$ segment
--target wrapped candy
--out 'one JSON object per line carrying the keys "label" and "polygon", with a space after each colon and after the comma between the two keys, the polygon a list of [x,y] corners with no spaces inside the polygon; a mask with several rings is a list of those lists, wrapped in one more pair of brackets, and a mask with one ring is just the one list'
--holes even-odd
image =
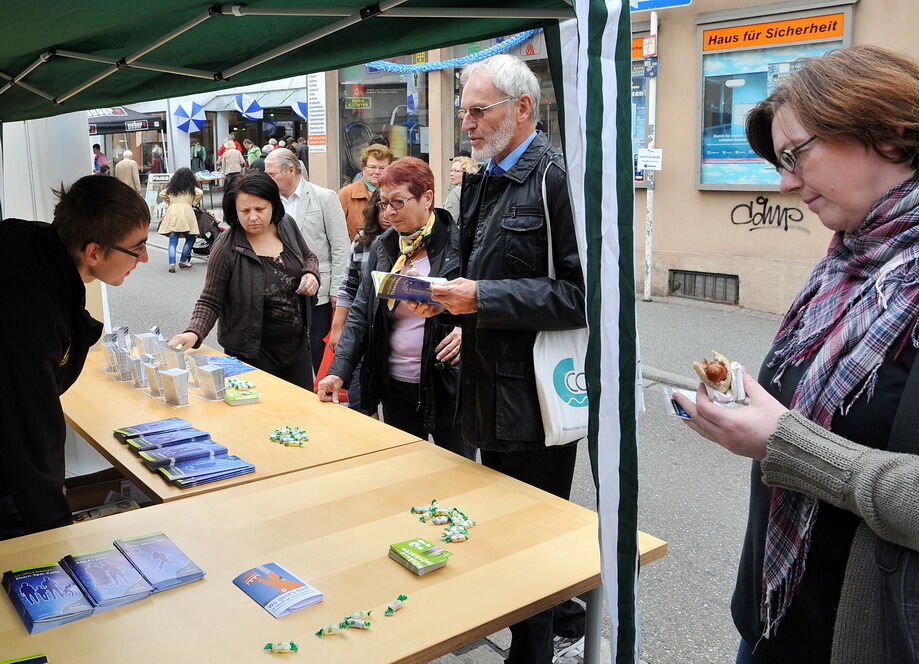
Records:
{"label": "wrapped candy", "polygon": [[331,635],[339,634],[343,626],[339,624],[331,623],[320,628],[315,634],[315,636],[320,637]]}
{"label": "wrapped candy", "polygon": [[462,533],[446,534],[446,533],[442,536],[442,540],[449,543],[453,543],[466,541],[468,539],[466,535]]}
{"label": "wrapped candy", "polygon": [[266,643],[263,649],[273,654],[282,653],[289,654],[298,652],[299,648],[298,644],[295,642],[279,642],[275,643]]}
{"label": "wrapped candy", "polygon": [[384,615],[388,617],[393,615],[394,612],[402,608],[403,604],[409,598],[405,595],[400,594],[397,599],[390,603],[384,613]]}
{"label": "wrapped candy", "polygon": [[350,617],[348,617],[338,626],[343,629],[347,628],[362,629],[369,629],[371,626],[371,622],[365,620],[361,620]]}
{"label": "wrapped candy", "polygon": [[307,431],[297,426],[283,426],[271,432],[269,436],[269,440],[283,444],[287,446],[295,446],[302,447],[304,442],[309,440],[309,436]]}
{"label": "wrapped candy", "polygon": [[357,611],[353,612],[349,618],[357,620],[362,620],[369,619],[371,616],[372,610],[367,610],[365,611]]}
{"label": "wrapped candy", "polygon": [[448,516],[444,515],[433,516],[432,523],[435,525],[442,525],[447,524],[450,520]]}

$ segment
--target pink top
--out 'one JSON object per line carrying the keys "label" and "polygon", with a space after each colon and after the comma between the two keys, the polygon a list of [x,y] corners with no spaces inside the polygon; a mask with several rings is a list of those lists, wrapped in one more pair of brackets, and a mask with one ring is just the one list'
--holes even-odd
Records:
{"label": "pink top", "polygon": [[[425,318],[413,313],[404,302],[398,302],[393,312],[393,324],[390,339],[390,350],[389,369],[391,377],[396,380],[409,383],[420,383],[421,357],[423,343]],[[428,276],[430,272],[430,263],[426,253],[423,258],[413,261],[411,269],[423,276]]]}

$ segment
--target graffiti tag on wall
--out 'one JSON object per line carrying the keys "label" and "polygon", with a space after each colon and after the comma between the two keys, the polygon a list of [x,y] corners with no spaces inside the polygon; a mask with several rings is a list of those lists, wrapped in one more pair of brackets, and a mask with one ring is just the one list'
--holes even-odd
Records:
{"label": "graffiti tag on wall", "polygon": [[770,206],[768,196],[759,196],[754,200],[736,205],[731,212],[731,224],[739,226],[748,226],[749,231],[768,229],[782,230],[786,232],[790,229],[796,229],[809,234],[809,230],[800,224],[804,216],[800,208],[777,204]]}

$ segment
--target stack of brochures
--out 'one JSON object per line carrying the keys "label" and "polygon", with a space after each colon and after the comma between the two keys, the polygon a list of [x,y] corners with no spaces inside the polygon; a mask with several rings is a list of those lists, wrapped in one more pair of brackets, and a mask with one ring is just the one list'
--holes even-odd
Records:
{"label": "stack of brochures", "polygon": [[323,593],[288,570],[277,563],[268,563],[241,573],[232,582],[276,618],[280,618],[294,612],[316,604],[324,599]]}
{"label": "stack of brochures", "polygon": [[163,532],[151,535],[115,541],[114,545],[97,551],[66,556],[57,563],[8,571],[3,574],[2,584],[29,633],[35,633],[142,599],[154,593],[202,578],[204,574]]}
{"label": "stack of brochures", "polygon": [[389,548],[389,557],[399,563],[407,569],[420,576],[441,568],[447,564],[447,560],[452,554],[440,547],[433,544],[422,538],[417,538],[393,544]]}
{"label": "stack of brochures", "polygon": [[231,456],[226,447],[212,440],[209,433],[195,428],[188,422],[180,418],[169,419],[139,424],[114,430],[114,435],[136,453],[150,470],[160,473],[168,481],[181,488],[196,486],[256,471],[254,465],[236,456]]}

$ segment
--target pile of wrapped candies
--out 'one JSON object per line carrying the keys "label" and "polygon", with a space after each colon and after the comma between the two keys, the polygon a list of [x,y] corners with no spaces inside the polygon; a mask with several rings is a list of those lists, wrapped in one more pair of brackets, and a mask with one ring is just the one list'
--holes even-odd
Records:
{"label": "pile of wrapped candies", "polygon": [[447,525],[441,538],[444,542],[455,543],[466,541],[469,533],[468,529],[477,524],[463,512],[455,507],[448,509],[440,506],[435,498],[429,506],[411,508],[410,513],[419,515],[419,521],[426,524],[429,520],[434,525]]}
{"label": "pile of wrapped candies", "polygon": [[303,447],[304,442],[310,440],[307,431],[297,426],[283,426],[273,431],[269,436],[270,441],[279,443],[288,446]]}
{"label": "pile of wrapped candies", "polygon": [[250,381],[243,379],[232,377],[225,379],[226,387],[238,391],[243,391],[251,389],[255,387],[255,384]]}
{"label": "pile of wrapped candies", "polygon": [[273,654],[291,654],[299,651],[299,645],[295,642],[278,642],[274,643],[266,643],[263,649]]}

